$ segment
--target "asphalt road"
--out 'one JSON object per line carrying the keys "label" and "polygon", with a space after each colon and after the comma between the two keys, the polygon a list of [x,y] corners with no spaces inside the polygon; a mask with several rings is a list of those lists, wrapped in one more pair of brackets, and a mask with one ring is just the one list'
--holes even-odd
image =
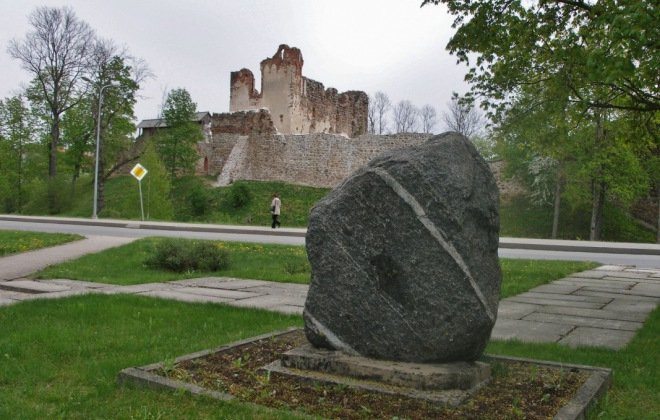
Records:
{"label": "asphalt road", "polygon": [[[225,233],[190,231],[134,228],[122,227],[93,226],[59,223],[44,223],[9,221],[0,220],[0,229],[7,229],[49,232],[76,233],[84,236],[93,235],[138,238],[150,236],[160,236],[235,241],[287,244],[292,245],[304,245],[304,238],[300,236],[291,236],[281,235],[282,231],[278,231],[279,235],[240,233]],[[660,268],[660,255],[641,255],[633,253],[610,253],[545,250],[501,248],[499,252],[500,257],[522,259],[545,259],[595,261],[605,264],[632,265],[642,268]]]}

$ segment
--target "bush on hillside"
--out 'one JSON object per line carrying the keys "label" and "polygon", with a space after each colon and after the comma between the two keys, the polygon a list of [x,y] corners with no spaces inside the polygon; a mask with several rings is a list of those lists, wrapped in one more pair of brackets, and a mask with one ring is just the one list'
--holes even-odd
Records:
{"label": "bush on hillside", "polygon": [[232,184],[228,191],[227,198],[228,204],[232,207],[236,209],[241,208],[248,205],[251,201],[252,197],[251,193],[247,186],[243,184]]}
{"label": "bush on hillside", "polygon": [[192,241],[176,239],[164,239],[158,243],[152,253],[145,262],[146,265],[152,268],[178,272],[188,272],[195,271],[210,272],[219,271],[225,269],[229,266],[229,255],[227,251],[218,247],[213,242],[203,241]]}

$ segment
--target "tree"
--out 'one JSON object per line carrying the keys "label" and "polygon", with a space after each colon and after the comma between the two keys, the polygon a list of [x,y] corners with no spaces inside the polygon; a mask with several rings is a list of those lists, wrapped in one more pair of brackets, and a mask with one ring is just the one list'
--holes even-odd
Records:
{"label": "tree", "polygon": [[419,115],[420,113],[420,117],[422,124],[422,129],[424,133],[431,133],[436,123],[436,112],[435,108],[430,105],[424,105],[420,110]]}
{"label": "tree", "polygon": [[179,174],[191,173],[198,158],[197,152],[195,147],[197,143],[203,140],[203,135],[200,129],[192,120],[196,110],[196,106],[187,90],[180,88],[169,92],[163,108],[163,114],[167,127],[158,133],[155,143],[172,180]]}
{"label": "tree", "polygon": [[[470,1],[463,0],[424,0],[422,4],[444,4],[455,18],[453,26],[457,29],[446,48],[470,67],[466,80],[472,84],[472,95],[481,97],[485,106],[505,106],[516,87],[541,83],[553,79],[560,81],[571,91],[570,101],[594,109],[616,109],[643,112],[656,112],[660,110],[660,96],[657,86],[657,68],[660,61],[660,51],[657,47],[660,31],[657,22],[659,6],[657,2],[606,0],[499,1],[495,0]],[[477,55],[473,66],[469,61]]]}
{"label": "tree", "polygon": [[447,105],[448,110],[443,112],[442,116],[444,124],[446,130],[450,131],[454,131],[459,133],[470,139],[475,136],[480,134],[484,124],[482,116],[475,108],[472,103],[463,101],[457,94],[454,94],[451,101]]}
{"label": "tree", "polygon": [[[610,168],[619,166],[620,159],[626,160],[640,148],[633,144],[641,139],[608,136],[609,129],[627,117],[623,113],[648,113],[657,115],[660,110],[660,96],[657,86],[657,67],[660,60],[660,51],[657,47],[660,31],[656,24],[659,5],[655,2],[625,2],[617,0],[596,0],[507,1],[426,0],[422,3],[444,4],[455,17],[454,26],[457,30],[446,47],[470,68],[465,78],[472,86],[467,100],[480,99],[482,107],[489,110],[491,116],[502,119],[523,91],[554,92],[568,101],[567,109],[583,119],[578,128],[589,127],[593,130],[590,155],[591,190],[592,210],[591,239],[598,239],[600,232],[603,204],[608,194]],[[613,141],[624,146],[617,155],[604,155],[603,151],[615,151],[609,146]],[[657,131],[657,124],[650,129]]]}
{"label": "tree", "polygon": [[387,130],[387,113],[391,107],[391,103],[388,96],[384,93],[378,90],[373,96],[373,100],[370,100],[370,110],[373,109],[374,115],[373,123],[374,129],[374,134],[383,135]]}
{"label": "tree", "polygon": [[49,177],[54,178],[57,173],[57,154],[60,137],[60,122],[62,114],[78,102],[81,78],[87,73],[94,33],[86,23],[78,19],[70,8],[59,8],[39,7],[30,16],[31,30],[22,41],[15,40],[10,41],[8,51],[11,56],[21,62],[24,69],[33,74],[50,113],[51,121],[51,132],[49,142]]}
{"label": "tree", "polygon": [[417,128],[419,112],[409,100],[403,100],[398,102],[393,111],[395,127],[397,133],[404,133],[413,132]]}
{"label": "tree", "polygon": [[26,104],[23,97],[19,95],[0,101],[0,172],[3,176],[8,191],[3,196],[4,200],[1,204],[7,212],[19,211],[25,202],[25,188],[30,145],[33,141],[31,129],[32,122],[30,110]]}

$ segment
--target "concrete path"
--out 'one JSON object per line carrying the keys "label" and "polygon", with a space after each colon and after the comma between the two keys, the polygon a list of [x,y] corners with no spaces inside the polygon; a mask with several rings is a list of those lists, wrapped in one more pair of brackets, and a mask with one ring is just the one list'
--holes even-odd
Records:
{"label": "concrete path", "polygon": [[80,240],[61,245],[4,257],[0,257],[0,281],[21,278],[37,271],[41,270],[49,265],[77,258],[86,254],[99,252],[106,249],[119,246],[135,240],[135,238],[126,238],[107,236],[90,236],[85,239]]}
{"label": "concrete path", "polygon": [[[615,349],[623,348],[634,336],[648,315],[660,303],[660,270],[646,270],[615,266],[601,266],[596,269],[576,274],[533,289],[520,295],[501,300],[497,319],[492,338],[505,340],[514,339],[529,342],[555,342],[571,346],[597,346]],[[304,285],[218,277],[212,277],[129,286],[118,286],[61,279],[35,281],[27,279],[0,281],[0,306],[31,299],[56,298],[88,293],[118,294],[124,293],[190,302],[209,302],[264,309],[293,314],[302,314],[308,286]]]}

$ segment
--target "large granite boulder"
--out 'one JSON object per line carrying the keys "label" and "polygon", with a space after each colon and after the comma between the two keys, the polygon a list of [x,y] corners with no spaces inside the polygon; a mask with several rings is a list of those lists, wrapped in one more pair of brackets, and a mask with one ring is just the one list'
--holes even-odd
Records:
{"label": "large granite boulder", "polygon": [[498,189],[489,168],[469,140],[457,133],[446,133],[434,137],[424,144],[385,153],[356,172],[316,205],[311,212],[306,241],[312,274],[312,279],[304,310],[305,333],[309,341],[316,346],[374,358],[413,362],[471,361],[479,357],[486,345],[496,318],[501,277],[497,254],[499,229],[498,208]]}

